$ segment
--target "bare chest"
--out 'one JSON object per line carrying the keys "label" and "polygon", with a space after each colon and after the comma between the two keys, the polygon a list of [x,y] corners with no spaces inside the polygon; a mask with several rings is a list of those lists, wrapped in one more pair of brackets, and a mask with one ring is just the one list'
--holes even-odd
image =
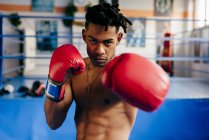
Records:
{"label": "bare chest", "polygon": [[98,107],[104,107],[118,103],[121,99],[118,97],[108,89],[103,86],[101,82],[101,77],[100,73],[89,73],[89,76],[86,71],[81,74],[77,76],[73,77],[72,82],[72,87],[74,98],[74,99],[76,102],[76,104],[80,106],[91,107],[97,106]]}

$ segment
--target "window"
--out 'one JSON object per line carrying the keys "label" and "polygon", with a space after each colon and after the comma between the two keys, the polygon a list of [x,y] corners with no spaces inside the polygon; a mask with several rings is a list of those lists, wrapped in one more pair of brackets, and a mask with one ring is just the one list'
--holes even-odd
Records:
{"label": "window", "polygon": [[34,11],[41,12],[39,11],[48,12],[53,12],[54,8],[54,0],[32,0],[32,10]]}
{"label": "window", "polygon": [[57,21],[50,21],[46,20],[42,20],[40,21],[36,21],[36,35],[38,36],[37,39],[37,47],[38,45],[37,49],[39,52],[42,51],[53,51],[57,46]]}

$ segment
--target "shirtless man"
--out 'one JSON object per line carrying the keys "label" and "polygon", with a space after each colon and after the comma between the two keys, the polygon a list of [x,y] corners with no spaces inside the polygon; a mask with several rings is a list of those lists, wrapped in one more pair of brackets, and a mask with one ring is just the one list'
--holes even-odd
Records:
{"label": "shirtless man", "polygon": [[[161,103],[167,91],[168,85],[168,81],[164,81],[159,78],[157,89],[165,88],[165,91],[158,90],[160,95],[155,96],[153,91],[146,91],[148,95],[145,99],[143,94],[138,95],[139,92],[146,92],[139,87],[132,87],[132,83],[131,80],[119,80],[114,86],[114,88],[109,85],[113,84],[111,75],[113,67],[117,63],[124,64],[126,60],[125,59],[118,61],[115,56],[115,51],[116,47],[121,41],[123,34],[119,29],[121,25],[126,33],[127,23],[131,24],[132,23],[119,12],[118,5],[114,6],[107,4],[91,6],[87,11],[86,18],[85,29],[83,29],[82,34],[87,47],[88,58],[82,58],[74,46],[69,44],[59,47],[54,51],[50,62],[49,79],[46,88],[46,93],[47,97],[44,106],[47,123],[51,129],[58,129],[65,120],[68,110],[74,100],[76,104],[76,110],[74,118],[77,132],[76,137],[77,140],[128,140],[132,127],[133,127],[137,112],[137,107],[146,111],[151,111],[159,106],[155,104],[155,97]],[[126,89],[117,84],[120,82],[124,82],[132,89]],[[127,69],[121,69],[121,77],[131,74],[133,72],[123,72]],[[131,61],[143,62],[148,60],[134,60],[139,58],[134,57]],[[161,71],[157,74],[164,78],[166,74]],[[155,81],[150,81],[150,86]],[[147,101],[146,100],[154,101],[154,103]],[[153,68],[148,67],[148,71]],[[162,87],[162,83],[167,86]],[[138,83],[138,77],[135,81]],[[106,64],[110,64],[108,68]],[[115,93],[119,91],[119,95]],[[129,97],[130,94],[132,96],[133,93],[133,97]],[[115,76],[117,80],[119,77]],[[149,65],[153,65],[151,62]],[[157,97],[162,95],[162,97]]]}

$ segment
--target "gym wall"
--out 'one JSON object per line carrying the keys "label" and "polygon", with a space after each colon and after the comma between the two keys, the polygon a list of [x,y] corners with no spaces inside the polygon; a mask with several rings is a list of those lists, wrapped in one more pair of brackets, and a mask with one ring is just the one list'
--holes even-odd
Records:
{"label": "gym wall", "polygon": [[[179,1],[181,0],[174,0],[173,7],[173,12],[171,16],[167,17],[156,17],[154,9],[154,0],[150,0],[144,1],[135,1],[132,2],[124,0],[119,0],[120,7],[123,13],[127,16],[131,18],[145,18],[145,38],[146,38],[144,47],[129,47],[125,39],[119,44],[117,51],[118,54],[125,52],[131,52],[139,54],[149,58],[153,58],[157,57],[157,46],[163,47],[163,40],[154,38],[159,37],[163,37],[165,32],[170,32],[178,37],[183,37],[187,35],[183,33],[185,30],[188,31],[192,30],[194,27],[198,28],[198,23],[190,21],[189,22],[185,22],[177,20],[169,20],[170,17],[178,19],[185,18],[199,18],[198,14],[194,14],[193,5],[193,1],[189,0]],[[31,1],[26,1],[22,0],[18,1],[8,0],[2,0],[0,3],[0,11],[4,14],[8,14],[13,12],[17,12],[21,15],[30,15],[35,16],[39,15],[44,16],[63,16],[64,7],[68,4],[69,0],[55,0],[54,5],[55,3],[54,13],[40,12],[33,12],[31,6]],[[38,59],[36,60],[26,60],[31,62],[26,62],[24,73],[25,76],[31,76],[35,75],[46,76],[48,71],[48,67],[47,65],[49,61],[45,59],[43,60]],[[186,56],[190,55],[190,47],[186,47],[182,50],[182,44],[186,44],[181,39],[173,41],[173,56]],[[30,51],[26,51],[29,46],[36,46],[35,41],[28,41],[29,38],[25,38],[24,42],[31,42],[24,44],[24,51],[26,56],[32,54],[39,57],[46,56],[50,57],[51,52],[38,52],[37,49],[31,49]],[[44,19],[23,18],[21,27],[27,35],[33,34],[35,30],[35,21]],[[191,66],[187,62],[181,61],[177,61],[174,63],[175,75],[180,76],[186,76],[190,75],[189,72],[176,69],[175,67],[184,66]],[[68,30],[63,24],[61,19],[46,19],[49,20],[56,20],[58,23],[57,31],[58,30],[58,35],[65,36],[69,36]],[[87,2],[91,2],[92,4],[96,4],[99,2],[96,0],[90,0],[83,4],[74,3],[78,5],[78,12],[76,13],[76,17],[82,17],[86,14],[83,7]],[[86,56],[85,49],[85,45],[81,38],[74,38],[75,44],[81,52],[83,56]],[[81,36],[81,31],[83,27],[75,25],[73,27],[73,32],[75,36]],[[69,40],[65,38],[58,38],[57,42],[58,42],[57,46],[68,42]],[[3,26],[10,26],[5,22]],[[4,33],[8,33],[9,31],[5,30]],[[5,47],[10,44],[4,44]],[[195,4],[198,4],[198,0],[197,0]],[[162,20],[158,19],[162,18]]]}

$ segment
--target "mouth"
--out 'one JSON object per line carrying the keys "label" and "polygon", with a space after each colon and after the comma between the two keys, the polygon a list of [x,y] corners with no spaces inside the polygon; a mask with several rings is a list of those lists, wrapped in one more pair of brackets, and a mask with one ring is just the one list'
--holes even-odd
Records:
{"label": "mouth", "polygon": [[96,66],[97,65],[101,66],[105,64],[106,64],[107,60],[106,58],[96,57],[94,58],[93,59],[93,60]]}

